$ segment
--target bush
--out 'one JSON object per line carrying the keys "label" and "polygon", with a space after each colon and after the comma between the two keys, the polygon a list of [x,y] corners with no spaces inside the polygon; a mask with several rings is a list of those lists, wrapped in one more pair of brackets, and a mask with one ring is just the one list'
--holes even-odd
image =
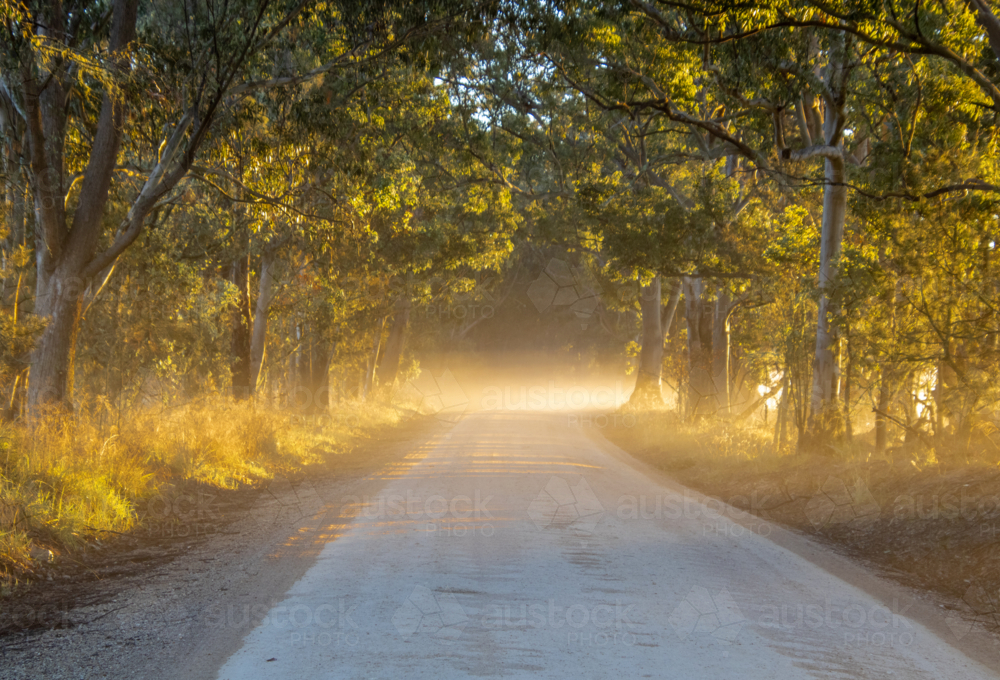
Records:
{"label": "bush", "polygon": [[125,415],[98,408],[72,415],[53,411],[36,418],[30,423],[0,425],[0,584],[6,588],[33,575],[39,563],[78,549],[98,536],[133,531],[144,522],[137,509],[167,486],[183,481],[230,489],[260,485],[275,477],[321,462],[327,455],[345,450],[359,434],[397,422],[397,413],[384,405],[345,403],[335,413],[307,419],[285,411],[263,408],[250,401],[237,402],[218,397],[172,409],[142,410]]}

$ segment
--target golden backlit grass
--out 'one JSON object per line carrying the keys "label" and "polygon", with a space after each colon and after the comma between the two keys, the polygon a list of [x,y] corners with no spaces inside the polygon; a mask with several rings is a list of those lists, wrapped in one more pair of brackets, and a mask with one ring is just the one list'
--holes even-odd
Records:
{"label": "golden backlit grass", "polygon": [[[885,451],[875,451],[873,432],[862,432],[851,438],[833,438],[800,450],[792,427],[783,446],[775,446],[774,424],[751,419],[735,422],[716,418],[685,424],[670,410],[644,409],[635,413],[635,427],[612,430],[608,436],[623,448],[698,490],[725,500],[746,497],[748,490],[761,489],[785,500],[800,499],[804,501],[818,494],[832,477],[850,488],[863,488],[883,511],[884,517],[891,518],[900,498],[960,492],[970,486],[969,482],[995,478],[1000,472],[1000,452],[985,424],[979,424],[963,435],[921,436],[905,441],[900,431]],[[786,518],[809,524],[799,507],[797,516]]]}
{"label": "golden backlit grass", "polygon": [[64,552],[71,552],[93,538],[135,531],[143,521],[137,508],[167,485],[183,481],[226,489],[259,486],[273,478],[323,461],[327,456],[346,450],[357,437],[397,423],[399,412],[384,404],[347,402],[324,414],[308,416],[219,397],[170,409],[147,409],[122,415],[105,409],[74,415],[52,413],[25,424],[8,424],[0,427],[0,587],[6,589],[34,573],[38,564]]}
{"label": "golden backlit grass", "polygon": [[783,445],[776,445],[773,413],[770,422],[763,422],[759,417],[731,420],[720,418],[706,418],[695,423],[683,422],[674,411],[667,409],[644,408],[630,411],[636,426],[622,431],[619,435],[638,447],[658,447],[666,457],[689,455],[693,449],[698,451],[698,460],[722,463],[749,463],[761,471],[807,456],[816,455],[828,460],[860,465],[885,462],[895,464],[902,462],[916,469],[973,465],[1000,465],[1000,430],[985,421],[976,421],[961,435],[950,433],[940,437],[920,436],[906,442],[897,427],[890,424],[890,432],[895,435],[886,451],[875,452],[873,432],[862,432],[849,439],[842,436],[831,438],[798,448],[795,427],[788,423],[788,432]]}

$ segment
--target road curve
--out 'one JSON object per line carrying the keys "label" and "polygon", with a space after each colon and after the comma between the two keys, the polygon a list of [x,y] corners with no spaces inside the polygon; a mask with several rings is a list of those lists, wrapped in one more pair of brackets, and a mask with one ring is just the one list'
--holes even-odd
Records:
{"label": "road curve", "polygon": [[603,422],[549,413],[471,413],[411,456],[375,497],[339,499],[354,507],[356,517],[349,529],[325,545],[315,563],[244,639],[243,646],[222,665],[217,677],[225,680],[327,678],[747,678],[990,678],[998,675],[959,652],[929,628],[908,617],[908,604],[878,599],[770,540],[771,526],[652,478],[585,431]]}

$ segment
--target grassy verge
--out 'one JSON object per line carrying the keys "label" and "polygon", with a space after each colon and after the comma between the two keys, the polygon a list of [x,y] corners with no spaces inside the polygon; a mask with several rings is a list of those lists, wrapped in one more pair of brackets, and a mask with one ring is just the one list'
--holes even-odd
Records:
{"label": "grassy verge", "polygon": [[328,414],[307,417],[285,411],[263,409],[251,403],[218,398],[167,410],[147,410],[125,416],[103,412],[75,416],[55,415],[39,419],[33,425],[9,424],[0,428],[0,590],[8,591],[20,583],[43,575],[50,564],[104,539],[141,530],[148,516],[143,510],[153,498],[178,484],[229,490],[265,485],[277,475],[288,475],[350,448],[359,436],[397,423],[400,413],[385,404],[343,403]]}
{"label": "grassy verge", "polygon": [[[777,451],[771,444],[773,428],[736,426],[719,423],[691,426],[680,424],[672,413],[646,411],[635,415],[634,426],[614,429],[606,434],[623,449],[666,472],[684,484],[762,518],[814,536],[909,585],[938,592],[952,606],[994,630],[1000,622],[1000,454],[995,447],[973,447],[944,442],[925,442],[903,445],[877,455],[867,437],[828,447],[825,455]],[[707,521],[705,531],[718,531],[719,527]]]}

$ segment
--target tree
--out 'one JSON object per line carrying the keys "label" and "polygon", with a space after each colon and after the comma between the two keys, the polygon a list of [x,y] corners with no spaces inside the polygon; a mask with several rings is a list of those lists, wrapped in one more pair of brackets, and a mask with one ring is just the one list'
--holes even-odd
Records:
{"label": "tree", "polygon": [[[102,3],[30,5],[9,11],[5,23],[4,102],[23,119],[28,144],[29,170],[39,235],[35,314],[48,320],[33,358],[28,401],[33,405],[71,402],[74,348],[83,289],[105,276],[146,227],[147,219],[168,205],[217,121],[236,108],[241,99],[268,88],[292,86],[400,47],[414,34],[441,24],[438,13],[454,14],[456,6],[397,8],[390,3],[361,8],[349,3],[311,6],[303,2],[289,8],[269,0],[221,4],[206,0],[182,7],[164,1],[145,7],[140,18],[137,0],[115,0],[109,7]],[[111,195],[122,201],[120,211],[108,212]],[[119,155],[124,139],[130,155],[123,163]],[[149,128],[167,131],[158,140]],[[99,103],[92,100],[93,92],[103,92]]]}

